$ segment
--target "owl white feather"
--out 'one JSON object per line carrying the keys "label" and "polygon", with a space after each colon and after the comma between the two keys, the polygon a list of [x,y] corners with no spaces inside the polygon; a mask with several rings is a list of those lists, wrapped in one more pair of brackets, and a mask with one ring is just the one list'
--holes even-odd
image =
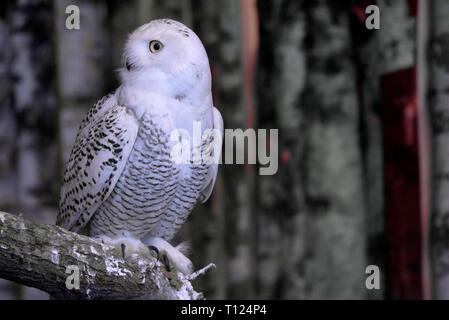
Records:
{"label": "owl white feather", "polygon": [[[104,97],[88,111],[80,126],[64,175],[57,224],[70,230],[124,244],[139,241],[160,251],[165,251],[177,269],[185,273],[190,273],[194,270],[191,261],[169,242],[183,224],[197,201],[206,201],[212,192],[218,169],[216,163],[210,164],[204,162],[174,163],[169,155],[176,142],[169,139],[173,130],[184,130],[192,134],[194,121],[200,122],[202,133],[213,128],[223,132],[223,122],[220,113],[212,104],[210,67],[206,52],[200,40],[193,31],[180,23],[169,19],[160,19],[141,26],[130,35],[126,43],[124,53],[124,67],[120,69],[121,85],[115,92]],[[205,141],[201,147],[205,150],[221,150],[221,138]]]}

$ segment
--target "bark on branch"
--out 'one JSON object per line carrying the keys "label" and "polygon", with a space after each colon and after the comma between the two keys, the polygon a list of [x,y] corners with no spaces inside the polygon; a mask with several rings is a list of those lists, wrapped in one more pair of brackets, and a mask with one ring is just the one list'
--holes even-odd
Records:
{"label": "bark on branch", "polygon": [[[190,282],[182,275],[178,273],[176,282],[167,278],[160,263],[157,259],[146,259],[134,253],[124,261],[116,248],[101,241],[71,232],[54,225],[43,225],[34,223],[12,214],[0,212],[0,277],[28,286],[34,287],[47,292],[56,298],[65,299],[202,299],[202,294],[195,292]],[[68,290],[66,286],[66,280],[70,273],[66,273],[66,267],[75,265],[79,268],[80,288]]]}

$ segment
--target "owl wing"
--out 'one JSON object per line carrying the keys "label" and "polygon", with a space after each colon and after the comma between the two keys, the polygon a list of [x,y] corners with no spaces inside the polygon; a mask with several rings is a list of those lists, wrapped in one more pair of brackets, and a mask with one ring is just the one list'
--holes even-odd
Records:
{"label": "owl wing", "polygon": [[[218,163],[214,163],[210,165],[207,174],[205,183],[201,191],[200,190],[200,195],[199,200],[203,203],[207,201],[211,194],[213,190],[215,183],[218,170]],[[219,158],[221,154],[223,133],[224,129],[223,120],[221,115],[219,111],[213,106],[213,128],[220,131],[221,135],[220,139],[213,139],[213,143],[209,146],[212,153],[214,149],[219,150],[220,154],[216,156]]]}
{"label": "owl wing", "polygon": [[98,108],[98,104],[89,111],[81,125],[65,170],[59,207],[59,212],[56,224],[75,232],[84,227],[101,204],[108,198],[123,170],[135,142],[139,126],[138,122],[133,112],[129,109],[116,103],[115,96],[110,96],[102,105],[107,107]]}

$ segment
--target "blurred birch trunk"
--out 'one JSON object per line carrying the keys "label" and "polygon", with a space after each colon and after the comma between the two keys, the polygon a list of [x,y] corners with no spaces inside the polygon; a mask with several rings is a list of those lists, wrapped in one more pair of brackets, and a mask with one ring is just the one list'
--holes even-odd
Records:
{"label": "blurred birch trunk", "polygon": [[47,222],[41,215],[51,216],[56,213],[52,210],[46,215],[44,207],[55,206],[58,186],[57,172],[53,169],[57,166],[56,126],[54,121],[56,117],[53,72],[53,42],[51,16],[51,2],[47,0],[20,0],[13,10],[11,18],[12,31],[11,36],[11,45],[14,56],[11,66],[11,71],[15,81],[13,93],[14,108],[18,125],[17,148],[17,198],[19,210],[33,220]]}
{"label": "blurred birch trunk", "polygon": [[366,199],[366,229],[367,265],[375,265],[379,267],[381,283],[380,289],[367,291],[368,299],[383,299],[385,292],[385,251],[386,247],[385,230],[383,154],[381,112],[380,89],[380,81],[381,71],[378,67],[381,53],[378,36],[379,30],[370,30],[365,27],[365,11],[366,7],[363,2],[358,8],[363,15],[353,15],[351,30],[356,51],[355,60],[357,68],[357,79],[359,91],[360,110],[361,114],[360,120],[362,160],[364,176],[364,187]]}
{"label": "blurred birch trunk", "polygon": [[306,55],[308,70],[303,101],[301,107],[306,125],[303,135],[305,140],[302,163],[305,212],[306,216],[305,235],[306,248],[300,270],[304,272],[306,280],[305,298],[334,299],[363,299],[366,295],[365,279],[366,257],[366,235],[365,230],[366,208],[363,186],[363,180],[359,125],[360,117],[357,93],[355,68],[352,59],[353,51],[349,26],[350,9],[347,2],[337,4],[333,1],[306,1],[307,40],[308,48]]}
{"label": "blurred birch trunk", "polygon": [[[6,74],[8,79],[4,84],[1,95],[2,120],[2,143],[1,202],[2,208],[10,207],[14,213],[22,213],[31,220],[46,223],[51,223],[56,212],[54,208],[58,186],[57,171],[54,170],[58,162],[56,129],[55,120],[56,116],[53,75],[53,42],[51,16],[52,3],[48,0],[22,0],[18,1],[9,1],[2,5],[7,9],[3,13],[9,28],[2,27],[2,43],[11,44],[2,46],[9,52],[2,52],[3,60],[7,67],[2,70],[2,82]],[[40,299],[49,296],[37,290],[16,285],[16,298]]]}
{"label": "blurred birch trunk", "polygon": [[380,74],[392,72],[402,69],[409,68],[415,64],[416,52],[416,45],[415,41],[416,29],[416,20],[410,11],[410,1],[406,0],[391,1],[387,0],[377,0],[377,4],[380,9],[380,23],[381,27],[377,33],[378,49],[380,53],[378,63],[380,68],[379,72]]}
{"label": "blurred birch trunk", "polygon": [[431,217],[431,259],[433,278],[433,298],[440,299],[449,299],[449,191],[449,93],[448,89],[449,83],[449,2],[440,0],[435,0],[429,3],[430,38],[431,42],[429,58],[429,101],[432,142],[433,171],[432,176],[432,187],[433,191]]}
{"label": "blurred birch trunk", "polygon": [[257,73],[258,127],[267,129],[278,128],[280,161],[278,172],[272,176],[257,176],[256,188],[258,247],[257,265],[258,299],[281,298],[292,299],[305,298],[305,275],[301,269],[304,261],[305,245],[305,223],[304,200],[301,183],[304,173],[301,169],[302,151],[304,147],[304,115],[301,107],[304,91],[306,71],[306,54],[304,46],[304,39],[306,34],[304,6],[301,1],[259,1],[260,48]]}
{"label": "blurred birch trunk", "polygon": [[[11,67],[13,57],[13,53],[7,45],[0,46],[0,111],[1,115],[0,120],[0,204],[2,209],[9,210],[16,209],[16,191],[17,167],[15,164],[16,151],[17,123],[13,105],[12,93],[14,88]],[[8,7],[6,5],[0,17],[0,42],[6,44],[11,43],[11,27],[8,22],[11,18],[11,9],[12,5],[10,2]]]}
{"label": "blurred birch trunk", "polygon": [[[13,107],[12,93],[13,87],[11,71],[11,64],[13,56],[12,52],[7,45],[0,46],[0,143],[0,207],[5,210],[17,210],[16,205],[16,195],[17,167],[15,164],[16,148],[17,126],[15,114]],[[9,44],[11,41],[10,37],[11,27],[9,24],[12,6],[12,2],[2,2],[0,13],[0,42],[4,44]],[[14,288],[19,288],[19,286],[7,280],[0,279],[0,300],[11,299],[17,298]]]}
{"label": "blurred birch trunk", "polygon": [[[60,174],[62,178],[62,169],[67,161],[77,133],[82,118],[90,107],[105,94],[105,61],[107,61],[108,41],[106,30],[106,18],[107,10],[105,2],[84,0],[80,1],[58,0],[55,4],[53,21],[56,38],[57,89],[58,98],[61,159],[61,166]],[[73,4],[80,7],[80,30],[66,28],[66,7]]]}

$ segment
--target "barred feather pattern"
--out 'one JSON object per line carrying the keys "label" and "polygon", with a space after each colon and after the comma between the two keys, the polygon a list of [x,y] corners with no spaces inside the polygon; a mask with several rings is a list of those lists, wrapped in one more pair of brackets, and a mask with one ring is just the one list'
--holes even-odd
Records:
{"label": "barred feather pattern", "polygon": [[128,156],[131,151],[137,133],[138,125],[133,113],[127,108],[116,104],[116,100],[113,96],[108,95],[91,108],[82,123],[78,132],[75,143],[66,166],[63,183],[61,190],[60,208],[56,224],[73,231],[77,232],[85,226],[95,211],[110,194],[123,169]]}
{"label": "barred feather pattern", "polygon": [[124,236],[140,239],[145,236],[161,237],[169,242],[185,221],[199,197],[200,192],[207,178],[208,166],[204,164],[176,164],[170,159],[171,143],[166,130],[159,124],[164,122],[159,119],[155,119],[149,114],[144,114],[141,119],[138,134],[132,150],[122,173],[110,195],[94,214],[90,223],[90,232],[91,236],[105,235],[113,238]]}

